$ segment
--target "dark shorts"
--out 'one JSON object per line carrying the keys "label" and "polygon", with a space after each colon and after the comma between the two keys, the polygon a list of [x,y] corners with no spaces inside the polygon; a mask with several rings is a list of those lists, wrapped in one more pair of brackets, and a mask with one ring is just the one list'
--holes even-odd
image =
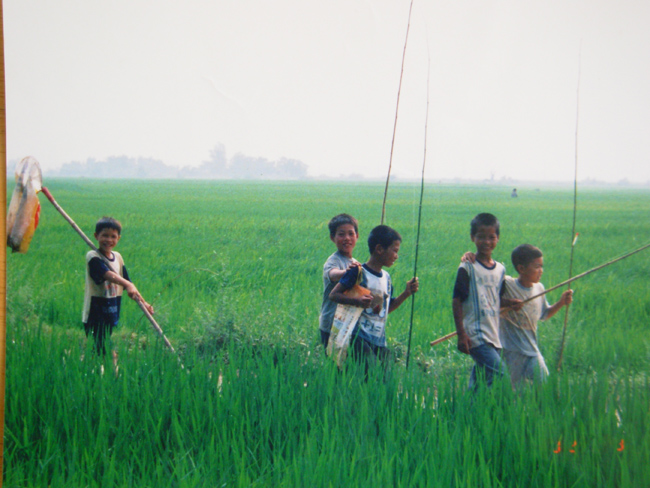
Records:
{"label": "dark shorts", "polygon": [[87,337],[92,335],[95,343],[95,348],[98,353],[105,354],[106,350],[105,349],[106,338],[112,334],[112,330],[115,328],[116,324],[114,324],[103,322],[90,321],[84,324],[84,329]]}

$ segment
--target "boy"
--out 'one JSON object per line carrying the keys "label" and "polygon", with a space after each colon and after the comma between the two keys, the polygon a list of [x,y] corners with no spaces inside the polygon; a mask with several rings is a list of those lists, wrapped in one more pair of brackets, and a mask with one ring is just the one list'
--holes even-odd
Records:
{"label": "boy", "polygon": [[[392,297],[393,289],[390,276],[383,268],[391,267],[398,258],[401,241],[401,236],[393,229],[385,225],[380,225],[373,229],[368,238],[368,244],[370,255],[369,260],[360,267],[354,266],[347,270],[333,289],[329,296],[333,302],[357,306],[364,309],[355,327],[351,341],[355,356],[364,360],[367,370],[369,362],[378,358],[383,360],[387,355],[387,347],[385,329],[387,314],[397,309],[409,296],[418,291],[419,284],[417,276],[407,282],[405,291],[396,298]],[[355,298],[346,296],[345,291],[351,289],[356,284],[359,271],[363,273],[359,286],[370,290],[370,294]]]}
{"label": "boy", "polygon": [[[505,276],[505,267],[491,258],[499,240],[500,226],[498,219],[494,215],[487,213],[480,213],[471,222],[470,231],[471,239],[476,247],[475,262],[461,262],[457,274],[452,303],[453,314],[458,336],[458,349],[463,353],[471,355],[475,363],[471,373],[469,385],[471,390],[476,387],[479,373],[490,387],[496,374],[501,377],[503,373],[500,353],[501,345],[499,337],[499,310],[502,306],[500,295]],[[514,303],[504,298],[503,305],[514,305]]]}
{"label": "boy", "polygon": [[323,268],[323,279],[324,289],[319,324],[322,345],[327,349],[331,329],[337,304],[329,299],[330,293],[349,267],[357,262],[352,256],[358,237],[358,221],[350,215],[343,213],[332,218],[328,224],[330,237],[337,249],[325,262]]}
{"label": "boy", "polygon": [[[545,296],[541,296],[524,304],[519,310],[507,310],[500,320],[500,338],[503,349],[503,356],[509,371],[513,388],[518,389],[524,381],[538,379],[543,382],[549,374],[543,357],[538,347],[536,333],[538,321],[548,319],[555,315],[564,305],[568,306],[573,300],[573,290],[565,290],[558,302],[550,306]],[[543,271],[543,255],[540,249],[529,244],[523,244],[514,249],[511,256],[512,262],[519,275],[517,279],[506,276],[503,296],[522,301],[544,292],[544,287],[540,282]]]}
{"label": "boy", "polygon": [[[102,217],[96,224],[94,235],[98,243],[98,251],[89,251],[86,256],[86,280],[83,315],[84,328],[87,336],[91,334],[94,338],[96,351],[105,356],[105,338],[111,335],[113,328],[118,324],[122,292],[125,288],[129,297],[136,301],[143,301],[149,312],[153,314],[153,307],[145,302],[136,288],[130,281],[121,255],[113,249],[120,240],[122,227],[118,221],[110,217]],[[115,363],[118,358],[114,350],[113,357]]]}

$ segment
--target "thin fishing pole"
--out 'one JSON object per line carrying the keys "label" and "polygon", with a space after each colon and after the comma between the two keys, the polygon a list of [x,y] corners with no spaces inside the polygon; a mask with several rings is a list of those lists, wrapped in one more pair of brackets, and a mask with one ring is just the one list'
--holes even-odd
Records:
{"label": "thin fishing pole", "polygon": [[386,202],[392,164],[394,146],[396,135],[396,131],[398,116],[400,97],[404,67],[406,51],[410,26],[412,8],[413,4],[413,0],[411,0],[409,11],[406,33],[406,36],[403,51],[399,83],[398,88],[396,108],[394,124],[391,146],[388,171],[385,188],[383,199],[381,219],[381,224],[383,224],[385,219],[385,214]]}
{"label": "thin fishing pole", "polygon": [[[422,169],[419,208],[418,215],[416,239],[414,265],[413,278],[417,277],[417,268],[419,249],[419,245],[421,225],[421,220],[423,203],[424,185],[425,166],[426,162],[427,148],[428,121],[429,109],[430,60],[429,56],[428,61],[427,92],[427,100],[425,121],[424,142],[424,151]],[[413,322],[415,303],[415,294],[412,295],[410,321],[406,360],[406,368],[408,369],[409,365]]]}
{"label": "thin fishing pole", "polygon": [[627,258],[650,247],[650,242],[641,247],[634,250],[598,266],[571,278],[550,288],[547,289],[543,292],[527,299],[522,303],[526,303],[546,294],[547,293],[563,286],[570,284],[570,283],[588,275],[605,267]]}
{"label": "thin fishing pole", "polygon": [[[569,280],[572,276],[572,270],[573,266],[575,245],[577,241],[576,227],[577,205],[577,198],[578,152],[579,113],[580,87],[581,63],[581,47],[579,53],[579,66],[577,87],[576,96],[576,116],[575,139],[575,145],[574,184],[573,221],[572,226],[569,271]],[[558,371],[561,369],[563,358],[569,314],[570,307],[567,303],[565,310],[563,329],[560,348],[556,367]],[[566,290],[570,289],[569,285]]]}

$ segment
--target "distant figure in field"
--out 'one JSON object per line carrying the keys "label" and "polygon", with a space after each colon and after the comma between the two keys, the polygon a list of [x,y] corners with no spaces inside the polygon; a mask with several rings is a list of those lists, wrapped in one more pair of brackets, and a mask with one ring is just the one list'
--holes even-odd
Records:
{"label": "distant figure in field", "polygon": [[[153,307],[145,302],[135,286],[131,282],[121,255],[113,250],[121,238],[122,225],[111,217],[102,217],[96,224],[94,236],[98,243],[98,251],[89,251],[86,256],[85,298],[84,296],[83,320],[86,336],[92,335],[97,353],[104,356],[106,352],[105,342],[107,337],[111,335],[114,327],[118,325],[121,303],[121,298],[124,288],[133,300],[143,302],[149,311],[153,314]],[[117,352],[113,350],[113,360],[117,368]]]}
{"label": "distant figure in field", "polygon": [[512,191],[511,196],[512,198],[516,198],[518,197],[517,190],[515,187]]}
{"label": "distant figure in field", "polygon": [[471,373],[469,385],[471,389],[475,389],[479,380],[484,380],[489,387],[493,382],[494,378],[502,376],[504,372],[500,354],[501,346],[499,335],[499,309],[504,304],[517,306],[509,300],[500,298],[505,278],[505,267],[492,258],[492,254],[498,243],[500,234],[500,225],[498,219],[490,213],[480,213],[470,223],[470,237],[476,248],[475,262],[462,261],[458,269],[453,295],[452,310],[458,336],[458,348],[462,353],[469,354],[475,363]]}
{"label": "distant figure in field", "polygon": [[[541,296],[524,304],[519,310],[507,310],[501,318],[500,325],[500,338],[503,349],[503,356],[509,371],[513,388],[518,389],[524,381],[545,380],[548,375],[548,370],[538,346],[536,333],[538,321],[550,319],[564,306],[568,306],[573,300],[573,289],[563,292],[559,301],[550,306],[545,296]],[[509,276],[505,277],[505,287],[503,296],[521,301],[543,293],[545,289],[540,281],[543,270],[543,255],[540,249],[529,244],[523,244],[514,249],[511,256],[512,262],[519,275],[516,279]]]}
{"label": "distant figure in field", "polygon": [[322,344],[326,349],[329,339],[333,320],[337,304],[329,299],[330,293],[349,267],[359,263],[351,256],[359,236],[358,231],[358,221],[350,215],[343,213],[332,218],[328,224],[330,237],[337,249],[325,262],[323,268],[323,281],[324,289],[319,322],[319,326]]}
{"label": "distant figure in field", "polygon": [[[399,233],[386,225],[379,225],[372,230],[368,238],[370,257],[362,266],[353,266],[347,271],[333,289],[329,296],[333,302],[360,307],[364,309],[355,326],[351,340],[352,356],[365,365],[366,374],[370,365],[384,359],[388,356],[385,328],[388,314],[398,308],[409,296],[418,291],[419,284],[417,276],[407,282],[405,291],[393,299],[393,288],[390,275],[382,269],[390,267],[397,261],[402,238]],[[359,273],[363,273],[359,285],[371,293],[355,298],[347,296],[345,292],[357,284]]]}

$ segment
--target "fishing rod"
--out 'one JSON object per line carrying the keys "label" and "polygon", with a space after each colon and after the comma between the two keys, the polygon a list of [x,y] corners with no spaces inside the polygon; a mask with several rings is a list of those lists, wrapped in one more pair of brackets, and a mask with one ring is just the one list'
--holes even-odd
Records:
{"label": "fishing rod", "polygon": [[[572,274],[574,255],[574,251],[578,236],[576,232],[577,198],[577,185],[578,163],[578,139],[579,117],[580,84],[581,64],[580,60],[581,56],[581,51],[579,54],[579,63],[578,78],[576,96],[576,116],[575,139],[575,145],[574,184],[573,221],[572,226],[572,241],[570,251],[569,274],[570,279]],[[558,371],[561,369],[569,315],[570,304],[567,304],[565,311],[563,329],[560,347],[556,367]]]}
{"label": "fishing rod", "polygon": [[524,304],[537,298],[544,295],[549,292],[573,282],[605,267],[627,258],[650,247],[650,243],[648,243],[643,246],[637,249],[618,257],[598,266],[573,277],[546,290],[523,301]]}
{"label": "fishing rod", "polygon": [[[544,291],[525,300],[520,303],[524,304],[542,296],[550,292],[582,278],[592,273],[640,252],[650,247],[650,242],[640,247],[627,253],[584,272],[545,290]],[[457,332],[452,332],[440,338],[430,342],[431,347],[452,338],[457,335]]]}
{"label": "fishing rod", "polygon": [[411,0],[410,5],[405,40],[402,57],[400,76],[398,88],[396,108],[391,146],[388,171],[383,199],[381,219],[380,224],[384,224],[387,194],[388,190],[392,163],[398,116],[400,98],[406,51],[410,27],[412,7],[413,5],[413,0]]}
{"label": "fishing rod", "polygon": [[[430,57],[428,58],[427,93],[427,100],[425,120],[424,141],[424,149],[422,169],[421,179],[420,196],[418,215],[416,239],[413,276],[417,278],[417,268],[419,249],[419,244],[421,225],[421,220],[423,203],[424,185],[425,166],[426,162],[427,148],[428,121],[429,109],[430,59]],[[415,294],[412,295],[410,321],[408,339],[406,361],[406,370],[409,366],[413,322],[415,303]]]}

